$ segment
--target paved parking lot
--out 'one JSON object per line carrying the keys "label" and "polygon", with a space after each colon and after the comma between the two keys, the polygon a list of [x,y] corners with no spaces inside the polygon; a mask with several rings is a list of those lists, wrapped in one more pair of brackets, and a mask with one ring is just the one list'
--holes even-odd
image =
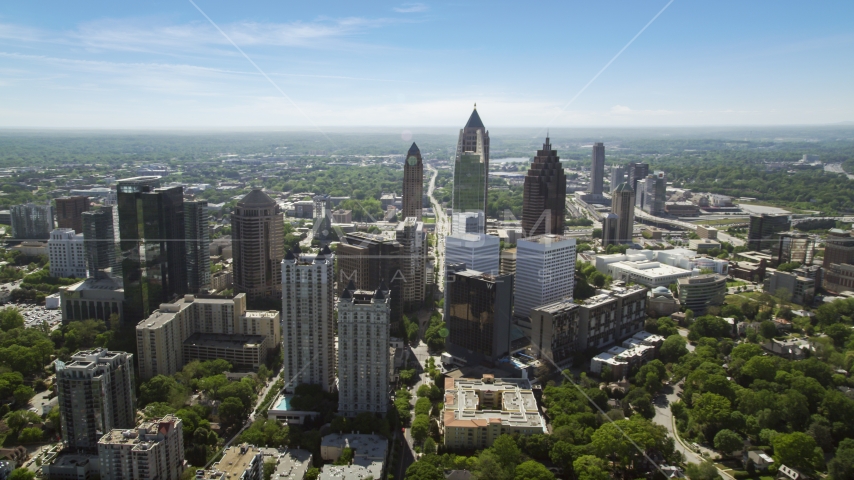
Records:
{"label": "paved parking lot", "polygon": [[62,313],[60,309],[46,309],[43,305],[27,304],[18,304],[10,302],[4,305],[3,308],[13,307],[18,309],[24,317],[25,327],[36,327],[40,326],[45,322],[50,326],[50,330],[56,330],[61,324]]}

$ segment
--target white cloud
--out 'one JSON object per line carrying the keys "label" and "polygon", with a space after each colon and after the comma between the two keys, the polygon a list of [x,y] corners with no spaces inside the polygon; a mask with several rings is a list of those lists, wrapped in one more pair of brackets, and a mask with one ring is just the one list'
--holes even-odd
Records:
{"label": "white cloud", "polygon": [[398,7],[394,7],[393,10],[398,13],[418,13],[427,11],[429,8],[428,6],[422,3],[405,3]]}

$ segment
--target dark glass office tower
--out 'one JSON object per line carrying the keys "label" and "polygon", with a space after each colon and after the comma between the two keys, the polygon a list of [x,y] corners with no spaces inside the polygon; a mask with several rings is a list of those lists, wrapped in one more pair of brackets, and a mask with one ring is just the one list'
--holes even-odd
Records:
{"label": "dark glass office tower", "polygon": [[627,168],[627,182],[634,193],[637,189],[637,183],[638,181],[647,177],[649,173],[649,164],[645,163],[640,163],[630,162]]}
{"label": "dark glass office tower", "polygon": [[600,142],[597,142],[593,144],[591,163],[590,184],[588,190],[591,193],[595,195],[599,195],[603,194],[605,157],[605,151],[604,144]]}
{"label": "dark glass office tower", "polygon": [[119,180],[117,190],[123,281],[127,311],[124,319],[134,322],[147,318],[160,304],[171,300],[172,296],[187,294],[187,280],[183,194],[183,187],[159,188],[159,177],[137,177]]}
{"label": "dark glass office tower", "polygon": [[210,260],[210,231],[208,205],[206,200],[198,200],[184,202],[186,248],[187,258],[188,291],[192,293],[198,293],[209,288],[211,283]]}
{"label": "dark glass office tower", "polygon": [[95,279],[112,278],[121,283],[121,267],[119,259],[118,245],[116,241],[117,237],[113,219],[115,206],[106,206],[94,211],[88,211],[81,214],[84,239],[84,246],[88,276]]}
{"label": "dark glass office tower", "polygon": [[524,181],[523,208],[522,226],[525,236],[532,236],[544,234],[563,234],[566,196],[566,177],[556,151],[551,149],[549,138],[547,136],[542,150],[538,151]]}

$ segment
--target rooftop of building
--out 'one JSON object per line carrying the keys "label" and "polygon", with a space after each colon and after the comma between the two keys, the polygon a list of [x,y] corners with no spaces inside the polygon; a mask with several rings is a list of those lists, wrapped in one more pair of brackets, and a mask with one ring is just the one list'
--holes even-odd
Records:
{"label": "rooftop of building", "polygon": [[248,347],[256,347],[263,344],[265,337],[261,335],[235,334],[209,333],[196,332],[186,339],[183,343],[185,345],[193,345],[198,344],[210,347],[229,348],[238,349]]}
{"label": "rooftop of building", "polygon": [[569,310],[579,308],[579,305],[575,303],[572,299],[567,298],[554,302],[536,307],[533,310],[539,311],[552,314],[560,312],[565,310]]}
{"label": "rooftop of building", "polygon": [[691,274],[691,271],[661,263],[656,261],[643,260],[641,261],[626,261],[616,262],[610,265],[618,268],[645,276],[650,277],[654,277],[678,275],[686,276]]}
{"label": "rooftop of building", "polygon": [[257,310],[247,310],[243,316],[249,318],[274,318],[280,315],[279,310],[269,310],[265,311]]}
{"label": "rooftop of building", "polygon": [[[446,427],[483,427],[493,422],[508,426],[521,427],[545,428],[545,422],[540,412],[528,379],[516,378],[496,378],[490,374],[485,374],[481,379],[463,378],[445,378],[445,391],[444,423]],[[484,396],[491,396],[497,400],[500,394],[500,409],[485,409],[481,402]]]}
{"label": "rooftop of building", "polygon": [[94,467],[98,468],[98,457],[97,453],[93,452],[65,450],[58,452],[49,465],[57,467],[67,467],[71,468],[88,466],[91,462]]}
{"label": "rooftop of building", "polygon": [[214,471],[225,473],[227,479],[239,479],[250,466],[257,455],[261,454],[261,449],[255,446],[243,444],[243,445],[228,447],[223,453],[222,459],[213,466]]}
{"label": "rooftop of building", "polygon": [[312,455],[309,451],[298,449],[292,449],[280,450],[273,448],[259,448],[262,454],[265,462],[273,460],[276,464],[276,468],[272,476],[273,479],[280,480],[302,480],[307,470],[311,467]]}
{"label": "rooftop of building", "polygon": [[517,247],[522,247],[521,242],[534,243],[544,245],[548,245],[559,242],[570,241],[574,244],[575,243],[575,239],[567,236],[554,234],[540,234],[542,235],[531,236],[519,239],[517,242]]}
{"label": "rooftop of building", "polygon": [[254,189],[248,194],[238,201],[238,206],[244,207],[253,206],[274,206],[278,204],[260,188]]}
{"label": "rooftop of building", "polygon": [[712,273],[710,274],[705,274],[689,277],[685,277],[677,279],[678,286],[689,285],[698,285],[718,282],[726,280],[727,276]]}
{"label": "rooftop of building", "polygon": [[143,422],[132,429],[114,429],[108,432],[101,437],[98,443],[103,444],[126,445],[133,445],[135,450],[146,450],[160,441],[174,429],[181,422],[180,418],[173,415],[167,415],[162,418]]}
{"label": "rooftop of building", "polygon": [[86,290],[110,290],[123,292],[123,288],[115,281],[109,278],[89,278],[65,288],[67,292],[76,292]]}
{"label": "rooftop of building", "polygon": [[224,296],[202,296],[186,295],[171,303],[164,303],[160,305],[160,308],[151,313],[148,318],[139,322],[137,328],[158,328],[173,320],[177,313],[195,304],[229,305],[233,305],[237,297],[245,294],[241,293],[233,298]]}
{"label": "rooftop of building", "polygon": [[469,269],[465,269],[463,270],[457,270],[454,274],[465,277],[478,279],[489,282],[496,282],[508,275],[493,275],[491,274]]}

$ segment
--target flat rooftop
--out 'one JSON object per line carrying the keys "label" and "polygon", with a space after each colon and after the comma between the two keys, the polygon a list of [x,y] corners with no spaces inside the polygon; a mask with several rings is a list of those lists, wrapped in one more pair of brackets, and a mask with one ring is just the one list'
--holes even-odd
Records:
{"label": "flat rooftop", "polygon": [[[448,427],[484,427],[491,423],[499,423],[507,426],[540,428],[545,432],[545,422],[538,408],[529,380],[517,378],[494,379],[490,374],[481,379],[460,378],[458,379],[446,378],[445,391],[444,423]],[[487,410],[480,402],[487,395],[492,396],[500,403],[500,410],[490,406]]]}
{"label": "flat rooftop", "polygon": [[108,278],[97,279],[93,278],[88,278],[78,283],[76,283],[67,287],[67,291],[72,292],[76,292],[84,290],[109,290],[123,292],[123,288],[119,284]]}
{"label": "flat rooftop", "polygon": [[259,335],[235,334],[206,333],[196,332],[189,337],[182,343],[185,345],[193,345],[198,344],[210,347],[214,347],[240,349],[247,347],[253,347],[262,345],[266,337]]}

